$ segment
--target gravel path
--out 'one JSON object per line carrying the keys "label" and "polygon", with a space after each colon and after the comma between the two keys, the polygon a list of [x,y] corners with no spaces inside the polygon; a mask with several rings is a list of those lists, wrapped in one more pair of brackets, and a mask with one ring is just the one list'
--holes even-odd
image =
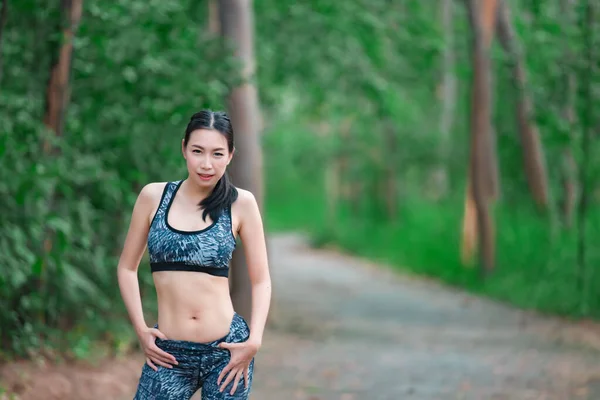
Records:
{"label": "gravel path", "polygon": [[[542,400],[600,399],[600,331],[596,325],[573,324],[553,318],[545,318],[493,303],[429,281],[394,274],[385,268],[334,251],[309,249],[303,236],[294,234],[272,236],[269,243],[274,285],[274,322],[267,330],[263,347],[257,358],[252,400],[444,400],[489,399]],[[22,400],[39,399],[84,400],[131,399],[143,358],[136,355],[127,359],[109,360],[98,366],[88,367],[70,365],[41,367],[28,364],[16,364],[4,367],[1,375],[5,386],[17,388]]]}
{"label": "gravel path", "polygon": [[543,318],[496,304],[435,283],[390,273],[387,269],[331,251],[317,251],[308,248],[300,236],[289,235],[273,238],[271,244],[274,263],[273,274],[277,300],[277,325],[273,327],[271,343],[263,352],[256,375],[255,399],[363,399],[367,400],[428,399],[600,399],[600,358],[594,335],[589,332],[584,346],[582,342],[584,329],[553,319]]}

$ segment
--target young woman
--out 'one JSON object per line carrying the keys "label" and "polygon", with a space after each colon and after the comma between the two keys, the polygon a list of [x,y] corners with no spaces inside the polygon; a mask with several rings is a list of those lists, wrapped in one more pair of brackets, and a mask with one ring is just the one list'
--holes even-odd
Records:
{"label": "young woman", "polygon": [[[251,388],[255,355],[260,348],[271,297],[271,285],[263,226],[257,202],[251,192],[233,187],[226,174],[226,168],[234,154],[234,142],[232,126],[226,113],[204,110],[191,116],[182,144],[182,152],[187,165],[188,175],[185,180],[163,183],[150,183],[142,189],[135,204],[128,232],[118,266],[118,279],[122,297],[146,357],[134,400],[188,399],[201,387],[203,400],[230,399],[247,399]],[[250,325],[234,311],[229,292],[228,265],[238,237],[243,241],[252,288],[252,313]],[[158,300],[158,325],[147,327],[143,314],[137,275],[138,267],[147,243],[151,269]]]}

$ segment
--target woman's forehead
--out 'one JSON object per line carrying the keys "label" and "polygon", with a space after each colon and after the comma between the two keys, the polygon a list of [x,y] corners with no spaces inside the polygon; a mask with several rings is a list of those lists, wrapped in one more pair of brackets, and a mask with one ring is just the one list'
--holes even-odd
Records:
{"label": "woman's forehead", "polygon": [[194,144],[203,147],[209,147],[222,146],[227,144],[227,140],[223,134],[215,130],[211,129],[198,129],[191,132],[189,140],[189,144]]}

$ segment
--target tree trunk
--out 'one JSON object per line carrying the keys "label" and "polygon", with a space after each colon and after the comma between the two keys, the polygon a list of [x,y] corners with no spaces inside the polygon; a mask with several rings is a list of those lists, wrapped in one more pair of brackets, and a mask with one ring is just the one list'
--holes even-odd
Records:
{"label": "tree trunk", "polygon": [[6,23],[8,12],[8,0],[2,0],[0,4],[1,9],[0,10],[0,85],[2,81],[3,71],[3,64],[2,49],[3,35]]}
{"label": "tree trunk", "polygon": [[479,30],[483,43],[485,55],[485,62],[487,65],[485,74],[486,86],[487,109],[486,114],[489,127],[482,136],[482,148],[485,153],[484,179],[485,191],[486,195],[492,200],[498,199],[500,189],[499,178],[499,171],[496,144],[495,130],[492,123],[493,105],[493,97],[492,86],[493,88],[492,70],[490,62],[490,51],[495,29],[497,23],[496,14],[496,10],[498,6],[498,0],[475,0],[480,8],[478,12],[479,20],[474,19],[478,17],[473,13],[476,9],[471,8],[469,14],[471,25],[481,24]]}
{"label": "tree trunk", "polygon": [[442,108],[439,123],[440,140],[439,143],[439,164],[433,169],[429,184],[431,196],[436,200],[446,195],[449,189],[449,177],[447,169],[447,165],[450,145],[451,141],[451,134],[454,120],[456,97],[455,55],[454,48],[453,0],[442,0],[442,6],[441,17],[445,42],[442,61],[442,78],[441,87],[438,93],[441,98]]}
{"label": "tree trunk", "polygon": [[[398,206],[397,189],[397,168],[394,162],[387,162],[384,167],[384,185],[383,196],[388,220],[394,223],[397,219]],[[384,125],[384,126],[385,154],[389,155],[389,160],[395,160],[394,155],[397,154],[397,150],[398,146],[395,127],[389,120]]]}
{"label": "tree trunk", "polygon": [[[562,182],[563,186],[562,201],[562,210],[564,226],[568,228],[572,227],[577,197],[578,188],[577,175],[577,165],[571,148],[573,140],[573,131],[575,127],[575,112],[574,108],[576,88],[576,79],[571,66],[565,70],[564,77],[564,91],[565,95],[562,116],[567,123],[567,127],[569,138],[569,142],[564,148],[562,152]],[[563,17],[563,32],[567,32],[569,26],[576,21],[572,18],[575,0],[561,0],[561,13]],[[564,40],[564,46],[565,60],[572,60],[574,56],[569,46],[569,42],[572,38],[567,36]]]}
{"label": "tree trunk", "polygon": [[[57,62],[53,65],[47,89],[47,95],[46,110],[44,118],[44,124],[55,133],[56,136],[62,136],[64,122],[64,118],[70,94],[69,81],[71,68],[73,47],[73,39],[81,18],[82,10],[82,0],[62,0],[62,9],[69,22],[63,32],[63,41],[59,51]],[[51,151],[51,145],[47,140],[44,144],[44,149],[47,153]]]}
{"label": "tree trunk", "polygon": [[[66,21],[62,36],[63,40],[60,46],[56,60],[51,69],[46,95],[46,105],[44,119],[45,126],[53,132],[56,137],[62,136],[65,115],[70,93],[69,82],[71,69],[73,48],[73,40],[80,22],[82,13],[82,0],[61,0],[61,17]],[[47,265],[46,260],[52,251],[54,242],[54,231],[46,226],[45,238],[42,244],[42,251],[45,257],[42,263],[39,279],[38,290],[43,298],[47,294],[48,288],[45,279]],[[42,146],[44,153],[56,155],[57,149],[53,147],[50,140],[44,140]],[[49,210],[54,210],[57,200],[54,187],[48,198]],[[46,309],[44,318],[45,324],[52,324],[50,315]]]}
{"label": "tree trunk", "polygon": [[208,0],[208,32],[210,36],[217,36],[221,31],[219,15],[219,9],[218,5],[217,0]]}
{"label": "tree trunk", "polygon": [[578,210],[577,282],[582,295],[582,306],[588,306],[587,296],[589,287],[586,248],[587,237],[586,232],[590,190],[591,186],[590,175],[591,159],[592,131],[596,126],[594,120],[594,105],[593,80],[597,62],[594,52],[594,5],[593,0],[586,0],[585,17],[582,21],[585,25],[582,31],[585,42],[585,62],[582,73],[582,83],[581,87],[583,104],[584,106],[581,118],[583,133],[581,144],[581,154],[582,158],[580,171],[581,193]]}
{"label": "tree trunk", "polygon": [[[340,156],[336,154],[333,158],[333,162],[328,163],[324,169],[324,188],[323,193],[326,206],[326,224],[328,229],[334,230],[337,220],[337,212],[340,199],[340,189],[341,185],[340,176]],[[338,129],[334,128],[332,129],[328,123],[321,122],[314,125],[313,129],[316,134],[315,137],[325,140],[331,140],[337,133]]]}
{"label": "tree trunk", "polygon": [[527,93],[525,67],[522,52],[519,47],[513,31],[508,6],[505,0],[498,0],[498,18],[497,31],[500,42],[511,60],[511,65],[513,69],[513,78],[517,93],[516,111],[523,152],[525,171],[530,189],[537,206],[542,210],[546,210],[548,206],[548,186],[545,159],[537,127],[533,120],[534,116],[532,102]]}
{"label": "tree trunk", "polygon": [[[62,0],[61,7],[62,16],[67,22],[66,26],[63,31],[63,41],[51,70],[46,93],[46,99],[44,123],[57,137],[62,135],[64,117],[69,99],[69,81],[71,68],[73,47],[73,40],[82,15],[82,0]],[[51,250],[53,245],[52,240],[52,235],[49,231],[42,247],[47,255]],[[56,151],[51,145],[50,141],[46,140],[42,145],[43,150],[46,154],[50,154]],[[49,199],[51,209],[55,199],[52,194]]]}
{"label": "tree trunk", "polygon": [[360,209],[362,187],[362,183],[359,178],[351,175],[354,171],[350,168],[352,148],[347,144],[352,142],[352,125],[355,121],[350,117],[341,122],[339,130],[340,140],[338,161],[339,163],[340,195],[343,199],[350,207],[353,213],[357,214]]}
{"label": "tree trunk", "polygon": [[334,230],[337,222],[337,207],[339,202],[340,184],[339,162],[333,162],[328,164],[325,170],[325,188],[324,192],[326,196],[325,200],[326,204],[326,221],[328,229]]}
{"label": "tree trunk", "polygon": [[[219,0],[219,16],[222,36],[232,44],[235,50],[234,55],[241,63],[243,83],[233,89],[229,96],[228,103],[228,110],[236,136],[236,152],[229,170],[234,184],[253,193],[262,211],[263,205],[263,191],[262,158],[261,149],[259,143],[259,107],[257,90],[251,81],[255,72],[254,45],[254,34],[252,8],[252,2],[240,0]],[[251,319],[251,288],[242,244],[238,249],[234,251],[230,278],[231,286],[231,295],[235,310],[247,320]]]}
{"label": "tree trunk", "polygon": [[[494,268],[495,250],[494,226],[489,207],[493,196],[490,190],[491,186],[489,181],[492,177],[492,170],[490,162],[491,146],[490,134],[491,102],[490,77],[490,57],[489,52],[494,29],[496,8],[496,0],[482,2],[477,0],[468,0],[467,4],[473,33],[472,45],[473,69],[473,82],[472,86],[470,123],[471,133],[471,144],[469,178],[465,208],[465,218],[463,228],[463,234],[475,231],[476,237],[463,237],[463,261],[468,261],[474,255],[466,253],[470,245],[475,250],[475,243],[479,242],[480,265],[484,274],[491,272]],[[476,219],[475,223],[467,217]]]}

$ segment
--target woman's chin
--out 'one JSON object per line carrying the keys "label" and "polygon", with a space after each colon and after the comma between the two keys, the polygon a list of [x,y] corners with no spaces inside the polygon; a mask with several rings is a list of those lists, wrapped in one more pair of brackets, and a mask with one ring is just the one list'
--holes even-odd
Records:
{"label": "woman's chin", "polygon": [[216,184],[216,180],[215,176],[211,176],[210,178],[206,178],[198,175],[197,174],[194,180],[199,186],[204,187],[210,187],[215,185]]}

